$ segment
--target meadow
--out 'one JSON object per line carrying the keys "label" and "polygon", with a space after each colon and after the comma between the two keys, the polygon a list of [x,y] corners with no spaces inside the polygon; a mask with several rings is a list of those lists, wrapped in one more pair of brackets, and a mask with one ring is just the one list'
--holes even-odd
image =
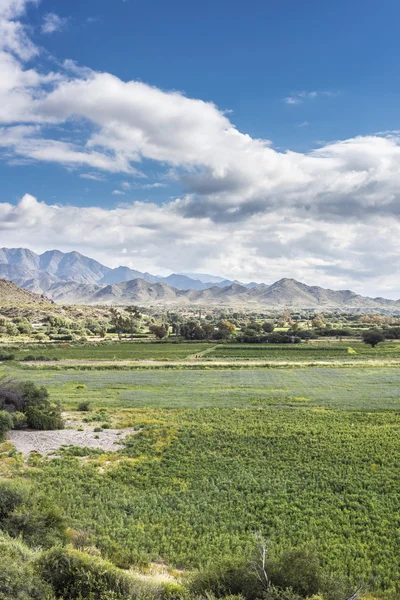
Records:
{"label": "meadow", "polygon": [[296,406],[303,405],[309,407],[348,410],[400,410],[400,368],[352,367],[312,367],[281,369],[197,369],[182,369],[154,370],[143,368],[135,371],[94,369],[86,370],[38,367],[20,369],[7,366],[6,371],[10,377],[31,380],[48,388],[53,399],[60,400],[65,409],[74,410],[83,399],[91,401],[95,407],[116,409],[121,408],[161,408],[165,409],[180,408],[247,408],[257,406]]}

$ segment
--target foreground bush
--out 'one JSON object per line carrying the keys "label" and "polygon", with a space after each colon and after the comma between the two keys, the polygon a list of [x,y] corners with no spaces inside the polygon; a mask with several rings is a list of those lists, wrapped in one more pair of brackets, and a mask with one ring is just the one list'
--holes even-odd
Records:
{"label": "foreground bush", "polygon": [[51,504],[47,498],[39,494],[30,486],[24,482],[4,480],[0,481],[0,529],[15,538],[22,537],[29,545],[48,548],[55,544],[62,543],[65,539],[65,521],[58,508]]}
{"label": "foreground bush", "polygon": [[5,600],[55,600],[51,586],[44,581],[36,571],[34,565],[34,561],[36,554],[25,546],[21,541],[12,539],[5,535],[0,533],[0,599]]}
{"label": "foreground bush", "polygon": [[247,561],[239,560],[227,560],[225,561],[218,561],[203,570],[199,571],[189,580],[188,585],[191,594],[195,596],[206,596],[210,593],[217,598],[222,598],[232,595],[239,595],[249,600],[254,600],[263,596],[263,588],[257,578],[255,572],[252,571]]}

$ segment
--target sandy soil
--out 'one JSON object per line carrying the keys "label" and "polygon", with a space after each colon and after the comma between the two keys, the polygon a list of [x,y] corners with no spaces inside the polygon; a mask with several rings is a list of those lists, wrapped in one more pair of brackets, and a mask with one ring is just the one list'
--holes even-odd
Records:
{"label": "sandy soil", "polygon": [[137,433],[137,430],[131,429],[108,429],[96,433],[89,429],[82,431],[78,431],[75,429],[66,429],[57,431],[46,431],[16,430],[9,432],[7,437],[15,446],[18,452],[21,452],[25,456],[29,456],[30,452],[36,451],[44,455],[50,455],[54,454],[64,445],[71,445],[81,447],[97,448],[107,451],[117,451],[124,438],[128,435]]}

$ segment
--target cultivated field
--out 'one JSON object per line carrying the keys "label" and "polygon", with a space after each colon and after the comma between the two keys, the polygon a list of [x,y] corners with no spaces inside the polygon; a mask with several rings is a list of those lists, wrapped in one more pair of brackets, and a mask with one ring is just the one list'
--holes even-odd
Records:
{"label": "cultivated field", "polygon": [[[51,356],[57,353],[62,362],[51,365],[32,363],[3,363],[3,371],[12,378],[25,379],[47,386],[52,399],[61,401],[64,410],[87,431],[97,431],[91,442],[107,435],[108,427],[135,430],[114,451],[80,447],[57,449],[58,459],[31,455],[27,465],[11,455],[4,467],[15,476],[27,478],[67,515],[70,528],[85,532],[90,542],[119,566],[160,561],[177,568],[189,569],[228,557],[244,557],[254,542],[253,532],[260,529],[276,552],[289,546],[307,545],[317,551],[330,571],[348,576],[355,585],[360,579],[378,592],[395,592],[400,575],[398,556],[398,533],[400,526],[398,472],[400,440],[400,372],[396,360],[399,345],[387,342],[375,350],[356,342],[348,343],[357,354],[347,354],[347,343],[301,344],[301,346],[125,343],[99,346],[53,347],[48,350]],[[279,368],[234,366],[245,359],[265,361],[272,356],[286,363]],[[113,361],[113,368],[64,364],[61,359]],[[134,369],[121,368],[116,355],[125,361],[131,357],[143,360]],[[298,366],[296,362],[321,358],[332,361],[332,365]],[[165,368],[149,369],[149,359],[168,360]],[[377,361],[370,365],[353,362],[355,356]],[[77,411],[82,400],[90,401],[89,412]],[[196,369],[196,360],[209,361],[206,365]],[[383,358],[393,362],[388,366],[379,366]],[[228,361],[221,367],[219,359]]]}

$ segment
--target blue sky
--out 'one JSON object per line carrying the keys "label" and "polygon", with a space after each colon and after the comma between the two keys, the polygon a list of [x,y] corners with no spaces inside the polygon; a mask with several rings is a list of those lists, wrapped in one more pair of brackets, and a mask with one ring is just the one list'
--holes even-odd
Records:
{"label": "blue sky", "polygon": [[[398,145],[400,83],[398,73],[400,3],[393,1],[360,0],[328,2],[288,0],[210,1],[112,0],[58,1],[3,0],[0,10],[0,32],[13,30],[14,39],[0,47],[8,68],[3,70],[5,116],[0,114],[2,129],[0,172],[4,228],[0,232],[5,244],[20,245],[21,238],[40,251],[56,244],[64,249],[76,248],[113,265],[123,260],[132,267],[161,272],[207,270],[229,277],[270,282],[282,275],[333,287],[350,287],[364,293],[400,296],[400,286],[390,265],[396,259],[398,227],[397,186],[400,180]],[[66,218],[74,218],[64,233],[52,227],[54,207],[64,207]],[[110,234],[105,227],[112,217],[118,221]],[[122,227],[128,221],[133,224],[131,234]],[[190,240],[180,232],[184,230],[191,232]]]}

